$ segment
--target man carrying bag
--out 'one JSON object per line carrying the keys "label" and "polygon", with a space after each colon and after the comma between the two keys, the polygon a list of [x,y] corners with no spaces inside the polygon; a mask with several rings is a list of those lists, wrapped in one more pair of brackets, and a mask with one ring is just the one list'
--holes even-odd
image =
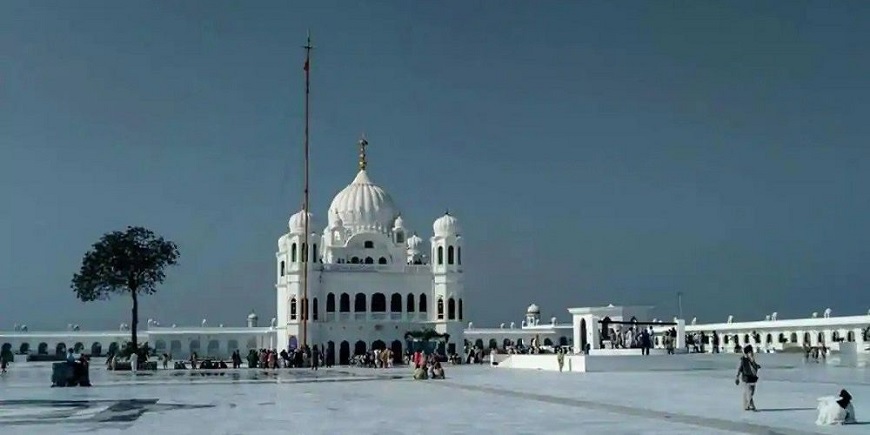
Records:
{"label": "man carrying bag", "polygon": [[751,345],[746,345],[743,350],[743,355],[740,360],[735,384],[739,385],[742,379],[744,384],[743,395],[743,404],[744,410],[750,411],[756,411],[756,407],[754,403],[754,395],[758,378],[758,370],[761,366],[754,359],[753,349]]}

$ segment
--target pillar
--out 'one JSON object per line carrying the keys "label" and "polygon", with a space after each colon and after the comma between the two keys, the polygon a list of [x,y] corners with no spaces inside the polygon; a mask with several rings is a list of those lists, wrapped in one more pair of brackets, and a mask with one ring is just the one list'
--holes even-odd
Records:
{"label": "pillar", "polygon": [[591,344],[590,349],[600,349],[600,339],[598,318],[593,315],[588,315],[584,317],[586,321],[586,342]]}
{"label": "pillar", "polygon": [[686,347],[686,338],[685,319],[677,319],[676,330],[676,339],[675,348],[677,352],[685,351]]}

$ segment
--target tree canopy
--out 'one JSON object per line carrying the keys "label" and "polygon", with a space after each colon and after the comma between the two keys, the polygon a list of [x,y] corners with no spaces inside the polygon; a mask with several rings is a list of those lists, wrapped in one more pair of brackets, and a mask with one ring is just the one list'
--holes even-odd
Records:
{"label": "tree canopy", "polygon": [[117,231],[105,234],[84,256],[80,271],[73,276],[72,287],[78,299],[86,302],[109,299],[110,295],[127,293],[152,294],[156,292],[156,287],[165,280],[165,267],[177,264],[179,252],[176,244],[157,235],[150,230],[140,227],[129,227],[124,231]]}
{"label": "tree canopy", "polygon": [[140,354],[140,359],[147,358],[147,348],[139,349],[137,341],[138,313],[138,296],[155,293],[158,285],[165,281],[165,269],[169,266],[177,264],[179,252],[175,243],[168,241],[143,227],[129,227],[124,231],[117,231],[105,234],[84,256],[80,271],[73,276],[71,287],[79,299],[85,302],[109,299],[112,294],[127,294],[132,297],[131,352]]}

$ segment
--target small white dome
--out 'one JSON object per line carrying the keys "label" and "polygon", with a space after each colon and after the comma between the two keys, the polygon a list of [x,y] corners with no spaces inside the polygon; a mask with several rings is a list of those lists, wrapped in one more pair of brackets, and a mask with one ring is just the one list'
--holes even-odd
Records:
{"label": "small white dome", "polygon": [[352,182],[335,196],[329,208],[329,216],[338,215],[347,228],[355,228],[359,227],[367,229],[377,228],[385,231],[392,226],[398,214],[397,209],[390,195],[382,188],[372,183],[365,170],[360,170]]}
{"label": "small white dome", "polygon": [[416,233],[407,239],[406,244],[409,251],[416,252],[420,252],[420,248],[424,240],[416,235]]}
{"label": "small white dome", "polygon": [[246,317],[251,320],[258,319],[258,316],[253,311]]}
{"label": "small white dome", "polygon": [[458,220],[448,213],[437,219],[433,224],[433,232],[436,237],[446,237],[459,235],[461,231]]}
{"label": "small white dome", "polygon": [[311,232],[314,230],[313,225],[313,215],[309,212],[307,215],[307,219],[303,217],[303,211],[300,211],[291,216],[289,220],[288,225],[290,232],[294,234],[303,234],[305,231],[305,225],[306,219],[308,222],[308,231]]}
{"label": "small white dome", "polygon": [[401,214],[395,219],[393,226],[393,229],[404,229],[404,222],[402,217]]}
{"label": "small white dome", "polygon": [[537,305],[533,303],[527,309],[527,314],[540,314],[540,310],[538,306]]}
{"label": "small white dome", "polygon": [[328,218],[328,224],[330,229],[336,229],[343,228],[344,223],[339,214],[337,213],[329,213]]}

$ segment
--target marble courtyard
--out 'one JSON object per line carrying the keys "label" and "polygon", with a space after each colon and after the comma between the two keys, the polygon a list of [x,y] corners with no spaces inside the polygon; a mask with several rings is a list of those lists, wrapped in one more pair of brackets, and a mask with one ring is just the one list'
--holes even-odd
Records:
{"label": "marble courtyard", "polygon": [[45,363],[16,363],[0,379],[0,424],[6,433],[165,433],[224,434],[274,433],[437,434],[494,433],[599,434],[727,434],[861,434],[870,432],[870,423],[833,427],[814,426],[816,399],[846,388],[853,394],[859,423],[870,417],[870,374],[865,367],[841,367],[834,359],[825,364],[805,363],[802,358],[766,360],[763,354],[758,356],[763,368],[756,398],[759,412],[749,413],[740,410],[740,389],[733,384],[735,357],[705,354],[704,370],[689,370],[595,373],[563,373],[474,366],[448,367],[446,381],[412,381],[406,368],[386,369],[337,368],[315,372],[304,369],[256,370],[225,370],[223,375],[205,376],[205,372],[165,370],[150,373],[106,372],[96,360],[91,375],[94,388],[49,388],[50,366]]}

